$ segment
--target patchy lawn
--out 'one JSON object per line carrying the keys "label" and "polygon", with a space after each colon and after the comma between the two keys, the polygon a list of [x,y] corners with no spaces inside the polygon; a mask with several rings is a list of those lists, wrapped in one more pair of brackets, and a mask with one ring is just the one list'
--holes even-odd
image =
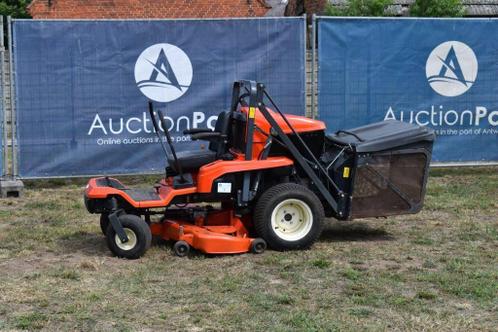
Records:
{"label": "patchy lawn", "polygon": [[429,182],[426,207],[420,214],[386,219],[369,219],[345,223],[330,221],[318,243],[309,251],[285,252],[268,251],[263,254],[208,257],[201,255],[181,259],[173,256],[168,243],[156,243],[141,260],[129,261],[111,257],[99,229],[98,216],[87,213],[82,203],[83,181],[46,181],[29,183],[24,198],[0,200],[0,330],[200,330],[343,331],[373,330],[492,331],[498,326],[498,168],[469,168],[457,170],[432,170]]}

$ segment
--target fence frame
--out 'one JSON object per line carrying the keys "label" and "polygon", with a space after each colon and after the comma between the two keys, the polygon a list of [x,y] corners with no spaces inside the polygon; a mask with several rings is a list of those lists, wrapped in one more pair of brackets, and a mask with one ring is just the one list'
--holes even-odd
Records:
{"label": "fence frame", "polygon": [[[7,46],[4,42],[4,37],[0,42],[0,80],[2,84],[0,95],[0,118],[2,122],[2,141],[1,145],[2,167],[1,177],[9,176],[13,178],[19,178],[18,149],[16,99],[16,76],[13,52],[15,48],[15,42],[13,36],[13,24],[17,21],[33,21],[29,19],[12,19],[9,15],[5,21],[3,15],[0,19],[0,32],[2,37],[6,31]],[[308,26],[306,22],[306,14],[300,17],[305,21],[302,38],[304,38],[303,57],[304,61],[303,76],[305,84],[303,94],[303,104],[306,106],[307,84],[311,84],[309,88],[311,92],[311,110],[305,110],[305,114],[310,114],[314,119],[319,117],[319,104],[318,97],[320,93],[319,80],[319,59],[318,48],[319,20],[353,20],[357,19],[368,20],[431,20],[435,18],[395,17],[340,17],[320,16],[313,14],[310,35],[308,39]],[[216,21],[290,19],[295,21],[296,17],[247,17],[231,18],[199,18],[155,19],[53,19],[41,21],[164,21]],[[432,162],[430,166],[436,168],[447,167],[476,167],[498,166],[498,161],[472,161],[468,162]],[[311,64],[310,83],[307,82],[306,62],[308,49],[311,49]],[[88,177],[81,175],[69,176],[28,177],[24,179],[71,178],[77,178]],[[498,18],[438,18],[438,20],[491,20],[496,21]],[[7,83],[7,66],[4,60],[8,60],[8,66],[10,79]],[[136,173],[124,174],[120,173],[120,176],[138,175]],[[162,172],[139,173],[155,175]],[[7,100],[7,88],[10,93],[10,100]],[[10,117],[6,111],[10,107]],[[7,23],[7,31],[3,30]],[[10,136],[7,132],[10,127]],[[8,50],[8,56],[4,55]],[[9,139],[11,143],[9,150]]]}
{"label": "fence frame", "polygon": [[[282,17],[237,17],[215,18],[147,18],[125,19],[120,18],[114,19],[40,19],[35,21],[45,21],[55,22],[59,21],[63,22],[67,21],[72,22],[129,22],[138,21],[136,22],[150,21],[154,22],[161,21],[171,22],[180,21],[229,21],[252,20],[302,20],[304,28],[301,38],[303,38],[303,65],[302,72],[304,87],[302,92],[303,104],[305,108],[302,115],[306,115],[306,103],[307,75],[306,70],[307,40],[307,17],[304,13],[302,16]],[[17,143],[17,130],[11,130],[12,134],[12,156],[11,163],[13,176],[18,179],[27,180],[57,179],[72,178],[85,178],[105,174],[109,176],[125,176],[148,175],[153,175],[164,174],[162,170],[136,173],[122,173],[116,174],[103,172],[100,174],[76,175],[50,176],[22,177],[19,174],[19,169],[18,156],[20,147]],[[11,78],[10,82],[11,96],[11,122],[16,124],[11,128],[17,127],[17,112],[14,111],[16,97],[15,72],[15,67],[13,53],[15,49],[15,44],[13,36],[13,26],[14,22],[23,21],[34,21],[33,19],[13,19],[9,16],[7,19],[8,23],[8,35],[9,63],[11,71]]]}
{"label": "fence frame", "polygon": [[0,63],[0,72],[1,96],[0,94],[1,102],[1,114],[2,142],[1,146],[2,160],[2,177],[5,177],[7,173],[9,165],[8,164],[8,143],[7,122],[8,122],[6,109],[6,96],[5,89],[6,85],[5,72],[5,56],[4,33],[4,18],[2,15],[0,18]]}
{"label": "fence frame", "polygon": [[7,20],[8,27],[7,28],[7,34],[9,57],[9,72],[10,78],[9,82],[10,98],[10,107],[11,115],[10,113],[11,133],[11,173],[13,178],[18,178],[18,174],[17,155],[18,152],[16,148],[17,144],[17,126],[16,107],[15,103],[16,99],[15,84],[15,67],[13,57],[13,53],[14,43],[12,29],[13,22],[12,18],[8,15]]}
{"label": "fence frame", "polygon": [[[311,67],[311,110],[312,118],[314,119],[318,118],[318,111],[315,102],[315,88],[317,88],[317,78],[315,75],[315,70],[318,69],[316,63],[316,49],[317,39],[316,41],[317,35],[317,28],[316,23],[317,17],[314,13],[312,17],[311,34],[311,40],[310,38],[311,46],[311,62],[312,60]],[[316,72],[316,75],[318,75],[318,72]]]}
{"label": "fence frame", "polygon": [[[339,16],[317,16],[313,15],[312,35],[315,35],[311,42],[312,42],[312,49],[317,51],[317,55],[316,64],[314,60],[311,67],[316,66],[317,69],[316,88],[317,97],[320,94],[319,79],[318,80],[320,65],[319,67],[318,61],[319,55],[317,45],[318,47],[319,21],[322,20],[354,20],[358,19],[367,20],[435,20],[433,19],[450,21],[455,20],[484,21],[488,20],[491,21],[498,21],[498,18],[479,18],[475,17],[469,18],[451,18],[443,17],[445,18],[422,17],[363,17],[353,16],[349,17]],[[498,166],[498,161],[479,161],[457,162],[432,162],[431,160],[430,166],[434,168],[457,167],[481,167]],[[316,116],[318,119],[319,111],[318,99],[317,98],[316,109]]]}

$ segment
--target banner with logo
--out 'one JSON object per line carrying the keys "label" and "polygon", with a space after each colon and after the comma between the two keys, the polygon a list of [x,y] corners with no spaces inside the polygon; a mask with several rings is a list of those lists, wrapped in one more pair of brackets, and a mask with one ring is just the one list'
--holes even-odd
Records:
{"label": "banner with logo", "polygon": [[162,171],[165,165],[165,159],[147,112],[147,100],[153,100],[156,108],[162,110],[178,150],[204,148],[206,143],[192,141],[182,133],[185,128],[213,128],[218,114],[229,108],[232,84],[235,80],[246,79],[263,82],[285,113],[305,114],[305,18],[295,18],[278,18],[206,20],[98,21],[67,21],[17,20],[13,22],[20,174],[23,178],[104,174],[120,174]]}
{"label": "banner with logo", "polygon": [[319,95],[318,102],[320,118],[326,122],[329,131],[353,127],[387,119],[395,119],[433,127],[438,135],[434,150],[433,162],[498,162],[498,37],[498,20],[488,19],[374,19],[318,18]]}

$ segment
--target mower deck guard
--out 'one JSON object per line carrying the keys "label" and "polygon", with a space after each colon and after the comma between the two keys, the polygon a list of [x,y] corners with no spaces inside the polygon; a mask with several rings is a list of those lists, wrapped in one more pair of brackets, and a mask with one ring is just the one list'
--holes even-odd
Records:
{"label": "mower deck guard", "polygon": [[[432,129],[394,120],[381,122],[349,130],[342,130],[333,135],[327,135],[327,143],[328,159],[339,161],[339,165],[334,167],[331,174],[335,179],[349,177],[351,181],[346,184],[351,197],[349,218],[377,217],[412,213],[416,213],[422,208],[435,133]],[[346,173],[343,167],[348,167]]]}

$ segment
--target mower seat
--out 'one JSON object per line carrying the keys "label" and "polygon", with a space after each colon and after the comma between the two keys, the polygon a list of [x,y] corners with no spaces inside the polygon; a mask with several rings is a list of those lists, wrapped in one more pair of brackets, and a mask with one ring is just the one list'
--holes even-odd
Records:
{"label": "mower seat", "polygon": [[[178,162],[184,172],[191,172],[197,170],[202,166],[206,164],[210,163],[216,160],[216,152],[209,150],[195,150],[193,151],[183,151],[177,153]],[[176,167],[176,163],[172,157],[168,158],[169,167],[176,172],[180,171]]]}
{"label": "mower seat", "polygon": [[[223,111],[218,116],[215,126],[214,131],[208,129],[192,130],[185,130],[183,134],[194,134],[197,132],[205,132],[218,133],[225,136],[215,137],[209,139],[210,144],[208,150],[195,150],[185,151],[177,153],[178,162],[184,172],[190,172],[198,170],[202,166],[221,158],[227,152],[226,141],[226,136],[229,130],[230,116],[230,111]],[[168,159],[169,167],[176,172],[178,171],[174,160],[171,155]]]}

